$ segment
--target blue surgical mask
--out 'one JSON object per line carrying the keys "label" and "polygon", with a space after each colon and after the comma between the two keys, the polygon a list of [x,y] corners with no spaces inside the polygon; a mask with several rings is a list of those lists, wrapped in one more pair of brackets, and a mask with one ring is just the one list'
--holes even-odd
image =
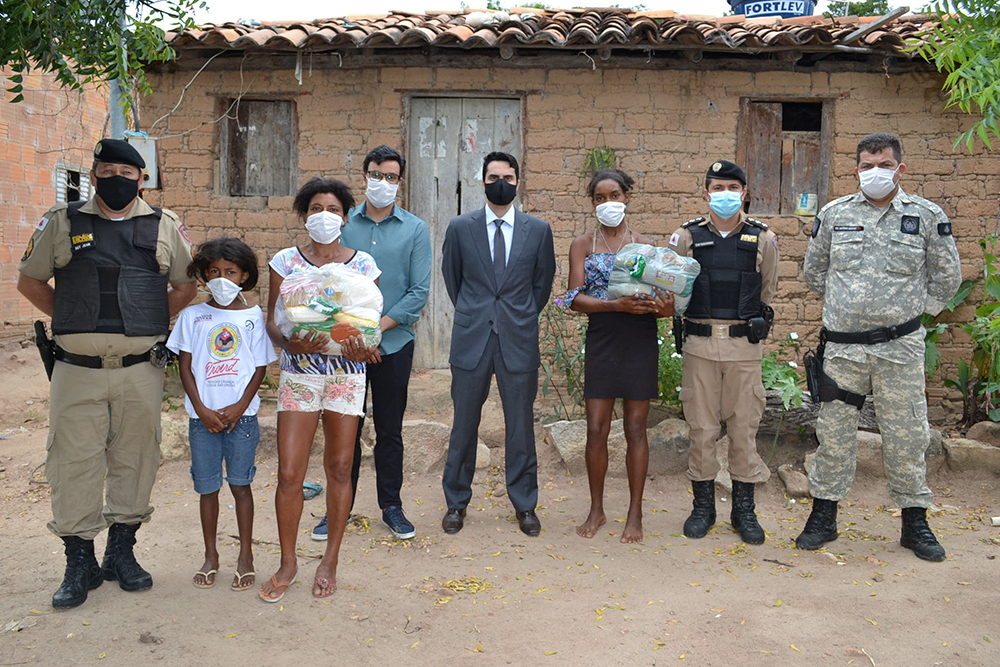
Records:
{"label": "blue surgical mask", "polygon": [[743,203],[743,193],[730,191],[710,192],[710,208],[718,215],[722,218],[727,219],[732,217],[738,213]]}

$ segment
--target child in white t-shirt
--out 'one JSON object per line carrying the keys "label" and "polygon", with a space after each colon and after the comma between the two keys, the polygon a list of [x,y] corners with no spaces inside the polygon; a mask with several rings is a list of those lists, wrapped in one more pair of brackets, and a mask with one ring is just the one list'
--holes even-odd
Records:
{"label": "child in white t-shirt", "polygon": [[193,584],[201,589],[213,587],[220,563],[217,542],[219,498],[225,461],[226,478],[234,497],[240,543],[240,552],[232,590],[247,590],[255,585],[255,575],[251,548],[254,510],[250,486],[256,472],[255,456],[259,438],[259,428],[256,415],[260,402],[257,392],[266,372],[266,366],[278,358],[266,334],[263,315],[259,306],[248,306],[240,291],[255,287],[258,277],[257,258],[252,250],[240,240],[226,237],[209,241],[199,246],[187,274],[205,282],[212,295],[208,302],[191,306],[181,311],[166,346],[179,355],[180,376],[186,393],[194,488],[200,495],[200,515],[205,545],[205,562],[193,577]]}

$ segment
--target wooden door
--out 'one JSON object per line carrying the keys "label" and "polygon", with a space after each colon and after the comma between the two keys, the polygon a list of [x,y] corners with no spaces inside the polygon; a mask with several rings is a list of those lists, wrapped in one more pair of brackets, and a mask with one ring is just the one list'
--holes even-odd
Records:
{"label": "wooden door", "polygon": [[408,209],[427,223],[430,233],[433,266],[429,301],[415,327],[414,368],[447,368],[454,309],[447,294],[441,272],[441,250],[448,223],[453,217],[485,206],[486,202],[482,187],[482,161],[487,153],[498,150],[510,153],[521,162],[521,101],[516,99],[470,98],[412,98],[410,105],[410,121],[407,157]]}

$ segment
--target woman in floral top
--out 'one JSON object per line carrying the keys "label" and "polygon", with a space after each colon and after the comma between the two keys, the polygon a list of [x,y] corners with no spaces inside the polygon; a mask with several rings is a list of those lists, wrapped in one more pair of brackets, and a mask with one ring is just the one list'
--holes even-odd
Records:
{"label": "woman in floral top", "polygon": [[320,353],[327,343],[312,332],[285,338],[274,321],[281,285],[285,277],[311,267],[340,262],[377,282],[380,271],[370,255],[341,246],[339,236],[348,210],[355,204],[349,187],[337,180],[313,178],[300,189],[295,198],[293,208],[303,220],[311,239],[307,245],[287,248],[277,253],[270,262],[270,286],[268,304],[267,331],[273,343],[281,349],[281,374],[278,397],[277,440],[279,468],[275,500],[281,556],[279,570],[260,588],[259,595],[266,602],[279,602],[297,574],[296,541],[303,505],[303,484],[308,466],[310,449],[321,419],[325,439],[324,464],[328,484],[327,507],[331,527],[325,555],[317,567],[312,592],[315,597],[324,598],[335,593],[338,556],[352,497],[350,477],[358,418],[362,414],[365,391],[365,361],[375,348],[367,349],[359,337],[344,343],[344,356],[332,356]]}
{"label": "woman in floral top", "polygon": [[603,505],[605,477],[608,465],[608,438],[615,399],[624,399],[624,428],[627,444],[626,462],[630,492],[630,505],[621,542],[634,543],[643,540],[642,515],[642,497],[648,464],[646,425],[650,400],[658,395],[658,348],[656,318],[673,316],[673,297],[657,291],[652,295],[626,296],[611,300],[608,293],[609,277],[616,253],[627,243],[653,244],[648,238],[631,230],[624,217],[634,181],[630,176],[616,169],[597,171],[588,186],[588,192],[599,223],[596,228],[576,238],[571,245],[569,290],[563,299],[564,308],[588,314],[589,322],[586,338],[584,392],[587,420],[587,440],[585,454],[591,498],[591,509],[585,522],[576,529],[580,536],[592,538],[606,521]]}

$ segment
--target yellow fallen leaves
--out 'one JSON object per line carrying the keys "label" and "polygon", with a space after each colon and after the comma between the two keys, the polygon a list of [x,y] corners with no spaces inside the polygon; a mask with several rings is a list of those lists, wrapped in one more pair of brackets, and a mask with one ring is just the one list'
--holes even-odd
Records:
{"label": "yellow fallen leaves", "polygon": [[466,647],[466,649],[472,652],[477,653],[485,653],[485,650],[483,648],[481,643],[477,643],[476,647],[472,648]]}
{"label": "yellow fallen leaves", "polygon": [[234,633],[227,635],[223,638],[226,639],[230,639],[234,638],[238,636],[238,633]]}
{"label": "yellow fallen leaves", "polygon": [[878,626],[878,625],[877,621],[874,620],[866,617],[865,620],[869,622],[870,624],[874,626]]}
{"label": "yellow fallen leaves", "polygon": [[782,599],[779,598],[772,606],[776,607],[780,607],[784,605],[783,604]]}
{"label": "yellow fallen leaves", "polygon": [[460,579],[447,581],[443,585],[443,587],[455,592],[466,592],[475,594],[492,588],[492,583],[474,575],[470,575]]}
{"label": "yellow fallen leaves", "polygon": [[103,659],[107,657],[107,653],[105,652],[103,652],[99,654],[98,659]]}
{"label": "yellow fallen leaves", "polygon": [[413,649],[415,648],[419,645],[420,641],[419,640],[417,641],[408,648]]}
{"label": "yellow fallen leaves", "polygon": [[801,650],[797,648],[794,644],[790,644],[790,648],[791,648],[797,652],[801,653]]}
{"label": "yellow fallen leaves", "polygon": [[548,651],[543,654],[547,656],[555,655],[559,652],[556,651]]}

